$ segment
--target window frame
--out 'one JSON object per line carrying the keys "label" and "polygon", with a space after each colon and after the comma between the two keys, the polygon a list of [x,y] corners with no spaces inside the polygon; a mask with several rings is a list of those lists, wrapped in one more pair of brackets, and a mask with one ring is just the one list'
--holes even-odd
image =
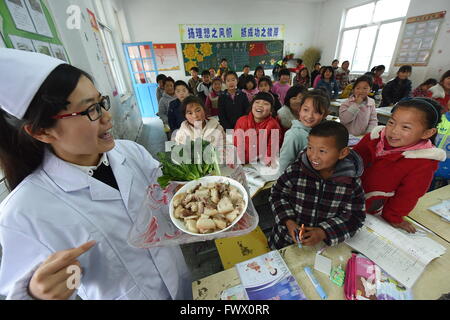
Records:
{"label": "window frame", "polygon": [[[335,56],[341,59],[340,55],[342,49],[344,32],[353,30],[357,29],[358,31],[355,48],[351,59],[345,59],[350,62],[350,66],[352,66],[354,60],[361,29],[373,26],[376,26],[377,28],[372,48],[368,66],[369,70],[364,71],[358,70],[352,70],[351,73],[354,74],[363,74],[368,71],[369,71],[372,66],[372,63],[381,26],[387,24],[397,22],[401,22],[401,24],[397,38],[399,37],[401,32],[403,29],[407,15],[407,11],[404,16],[385,20],[381,20],[376,22],[373,21],[376,9],[377,3],[383,0],[372,0],[346,9],[343,15],[340,32],[339,33],[338,44]],[[370,23],[350,27],[344,28],[345,24],[349,10],[358,7],[366,5],[371,3],[375,4],[374,8],[372,12]],[[387,74],[390,71],[392,62],[396,51],[396,46],[393,51],[390,64],[385,66]],[[408,10],[411,3],[410,0],[408,7]]]}
{"label": "window frame", "polygon": [[[113,78],[115,84],[118,92],[119,97],[122,97],[128,93],[128,88],[125,80],[124,75],[120,66],[120,62],[114,43],[113,31],[109,27],[99,20],[98,21],[98,25],[99,23],[101,37],[106,51],[107,57]],[[109,32],[110,40],[107,39],[106,32]]]}

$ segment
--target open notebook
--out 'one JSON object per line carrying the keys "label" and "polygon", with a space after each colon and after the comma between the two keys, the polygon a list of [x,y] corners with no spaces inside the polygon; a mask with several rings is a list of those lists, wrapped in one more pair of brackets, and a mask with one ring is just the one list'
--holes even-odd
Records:
{"label": "open notebook", "polygon": [[447,249],[435,241],[425,236],[410,236],[396,229],[379,217],[367,215],[364,225],[358,233],[353,237],[345,242],[350,246],[360,252],[376,263],[379,267],[383,269],[398,281],[408,288],[411,288],[422,273],[427,265],[434,259],[444,254]]}

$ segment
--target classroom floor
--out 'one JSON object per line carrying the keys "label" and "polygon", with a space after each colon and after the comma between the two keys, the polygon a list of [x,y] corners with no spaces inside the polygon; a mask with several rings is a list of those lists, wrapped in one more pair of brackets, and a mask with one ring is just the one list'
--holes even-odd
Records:
{"label": "classroom floor", "polygon": [[[201,242],[184,245],[181,248],[187,264],[192,274],[193,281],[198,280],[213,274],[224,270],[217,250],[215,244],[214,240]],[[274,223],[274,217],[267,202],[269,191],[265,190],[256,196],[253,200],[254,204],[259,216],[259,226],[262,230],[267,238],[271,230]]]}

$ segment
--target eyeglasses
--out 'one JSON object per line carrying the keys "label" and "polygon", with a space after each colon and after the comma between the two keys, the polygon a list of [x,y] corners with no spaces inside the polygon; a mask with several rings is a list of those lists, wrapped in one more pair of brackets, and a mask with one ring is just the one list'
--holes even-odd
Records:
{"label": "eyeglasses", "polygon": [[103,114],[102,109],[106,110],[107,111],[109,110],[111,106],[110,104],[110,100],[108,96],[103,96],[100,102],[93,104],[86,109],[85,111],[67,114],[57,115],[53,116],[52,119],[62,119],[74,116],[82,115],[83,116],[87,116],[90,120],[91,121],[95,121],[102,117]]}

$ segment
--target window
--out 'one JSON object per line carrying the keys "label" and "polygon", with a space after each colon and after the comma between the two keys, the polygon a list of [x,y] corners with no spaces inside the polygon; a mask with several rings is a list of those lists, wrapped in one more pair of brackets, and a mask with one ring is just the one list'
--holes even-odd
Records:
{"label": "window", "polygon": [[[95,0],[97,19],[100,29],[101,38],[107,57],[110,68],[111,74],[110,78],[114,81],[115,86],[117,89],[119,96],[123,96],[129,91],[125,81],[119,55],[117,53],[117,47],[115,44],[114,39],[117,39],[117,32],[113,31],[109,24],[115,25],[114,23],[107,19],[107,13],[112,12],[113,9],[110,3],[102,0]],[[109,11],[105,11],[106,8]],[[121,42],[121,39],[117,40]]]}
{"label": "window", "polygon": [[117,54],[115,48],[112,35],[112,31],[107,27],[101,23],[99,23],[103,42],[105,46],[105,50],[107,54],[109,64],[111,68],[112,75],[119,94],[122,97],[127,91],[122,70],[121,70]]}
{"label": "window", "polygon": [[374,66],[382,64],[386,66],[386,72],[388,72],[390,67],[401,26],[410,4],[410,0],[378,0],[367,4],[348,9],[345,14],[343,27],[341,31],[339,50],[339,59],[341,62],[347,60],[350,62],[350,69],[354,73],[364,73],[370,70]]}

